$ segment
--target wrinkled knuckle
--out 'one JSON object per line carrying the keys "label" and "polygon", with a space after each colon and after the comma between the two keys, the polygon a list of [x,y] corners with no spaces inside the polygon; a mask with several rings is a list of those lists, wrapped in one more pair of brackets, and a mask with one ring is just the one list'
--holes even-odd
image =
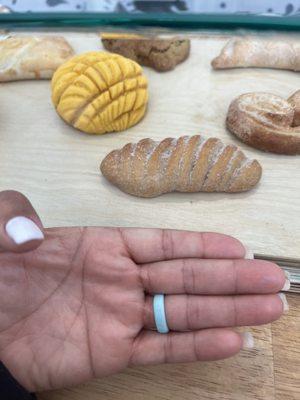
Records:
{"label": "wrinkled knuckle", "polygon": [[150,327],[154,328],[155,323],[154,325],[153,305],[153,299],[151,296],[147,296],[145,299],[143,313],[143,325],[146,327]]}
{"label": "wrinkled knuckle", "polygon": [[233,294],[238,294],[239,292],[239,285],[240,287],[239,278],[239,261],[237,260],[231,260],[231,267],[233,271]]}
{"label": "wrinkled knuckle", "polygon": [[149,293],[153,292],[152,291],[150,273],[149,267],[146,265],[144,265],[144,266],[140,268],[139,272],[141,284],[144,290],[145,290]]}
{"label": "wrinkled knuckle", "polygon": [[199,314],[200,314],[199,307],[196,301],[193,301],[193,298],[190,296],[187,297],[186,316],[186,323],[188,330],[198,329],[197,328],[197,321],[199,321],[201,317]]}
{"label": "wrinkled knuckle", "polygon": [[194,267],[192,264],[191,260],[187,260],[183,259],[182,262],[181,270],[182,276],[183,288],[185,293],[194,294],[196,293],[196,280]]}
{"label": "wrinkled knuckle", "polygon": [[175,247],[173,235],[173,232],[169,230],[162,230],[161,239],[161,248],[164,259],[172,259],[174,256],[175,251]]}

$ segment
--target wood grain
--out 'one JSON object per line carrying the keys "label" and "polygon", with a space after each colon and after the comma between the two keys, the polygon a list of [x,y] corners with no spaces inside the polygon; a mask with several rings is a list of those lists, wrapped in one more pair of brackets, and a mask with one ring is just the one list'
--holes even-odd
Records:
{"label": "wood grain", "polygon": [[[15,82],[1,85],[0,128],[0,190],[17,189],[29,196],[46,226],[90,225],[160,227],[224,232],[236,236],[258,253],[299,258],[300,228],[300,157],[279,156],[256,151],[241,143],[226,131],[224,124],[228,106],[233,98],[247,91],[268,91],[286,97],[299,88],[299,75],[291,72],[253,69],[228,71],[211,71],[210,60],[217,55],[227,39],[215,37],[193,38],[190,58],[172,72],[161,74],[145,68],[150,84],[150,100],[147,115],[141,123],[126,132],[98,137],[82,134],[65,124],[56,114],[50,100],[50,82]],[[273,330],[268,326],[255,329],[256,348],[224,362],[131,369],[118,375],[93,382],[77,388],[41,394],[40,400],[99,400],[182,399],[267,400],[296,399],[299,393],[299,355],[293,347],[299,345],[299,297],[291,297],[291,313],[273,326]],[[104,180],[99,174],[99,164],[108,152],[127,143],[149,137],[160,140],[167,136],[194,135],[217,136],[225,142],[238,144],[247,155],[260,161],[264,170],[263,178],[258,188],[248,193],[231,195],[223,194],[168,194],[155,199],[140,199],[124,194]],[[66,34],[77,51],[100,49],[99,36],[89,33]]]}
{"label": "wood grain", "polygon": [[274,379],[276,391],[276,400],[298,400],[300,397],[300,298],[299,294],[291,294],[287,296],[290,308],[289,314],[284,316],[272,325],[272,341],[274,357]]}

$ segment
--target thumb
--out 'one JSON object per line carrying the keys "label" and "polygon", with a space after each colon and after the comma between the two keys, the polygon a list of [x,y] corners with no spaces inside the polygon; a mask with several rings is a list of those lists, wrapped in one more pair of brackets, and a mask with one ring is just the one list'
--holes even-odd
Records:
{"label": "thumb", "polygon": [[42,242],[44,238],[42,223],[28,199],[20,193],[15,191],[4,191],[0,193],[0,251],[7,251],[20,253],[36,249]]}

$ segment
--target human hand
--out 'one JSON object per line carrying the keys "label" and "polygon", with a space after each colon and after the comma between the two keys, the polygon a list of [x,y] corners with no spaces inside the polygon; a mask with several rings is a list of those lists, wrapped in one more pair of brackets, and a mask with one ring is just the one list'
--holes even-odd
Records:
{"label": "human hand", "polygon": [[[8,236],[6,228],[8,220],[17,215],[28,217],[43,229],[41,224],[28,200],[15,192],[0,193],[0,288],[1,292],[0,311],[0,359],[20,383],[30,391],[53,389],[72,385],[118,372],[130,366],[177,362],[186,362],[221,359],[235,355],[243,348],[243,336],[232,329],[237,326],[256,325],[270,322],[280,317],[284,309],[282,299],[276,294],[285,285],[285,276],[282,270],[270,262],[254,260],[244,260],[245,250],[242,244],[235,239],[220,234],[152,229],[80,228],[53,228],[44,230],[45,240],[40,238],[18,245]],[[154,293],[164,293],[167,319],[171,333],[161,334],[155,331],[152,303]],[[12,253],[31,249],[37,249],[24,253]]]}

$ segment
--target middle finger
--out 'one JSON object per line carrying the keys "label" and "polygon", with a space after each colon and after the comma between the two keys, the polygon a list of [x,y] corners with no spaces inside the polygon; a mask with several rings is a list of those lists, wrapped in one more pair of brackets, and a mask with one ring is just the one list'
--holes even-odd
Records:
{"label": "middle finger", "polygon": [[188,259],[183,259],[140,265],[140,275],[145,291],[150,294],[156,293],[173,294],[204,294],[208,295],[247,294],[266,294],[275,293],[283,289],[285,282],[285,273],[275,264],[267,261],[255,260],[244,260],[244,259],[232,260]]}

